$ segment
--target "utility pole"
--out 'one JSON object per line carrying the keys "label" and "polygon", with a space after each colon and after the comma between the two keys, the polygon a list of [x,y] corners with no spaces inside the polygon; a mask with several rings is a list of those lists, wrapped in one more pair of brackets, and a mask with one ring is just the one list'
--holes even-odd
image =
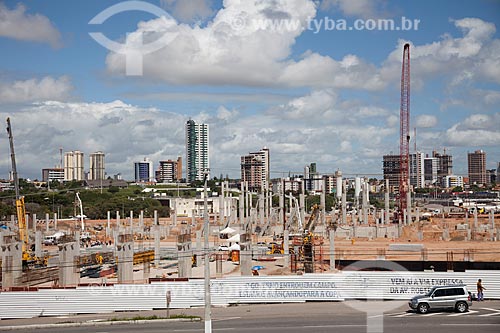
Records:
{"label": "utility pole", "polygon": [[204,293],[205,305],[205,314],[204,318],[205,322],[205,333],[212,333],[211,312],[211,304],[210,283],[210,279],[209,240],[209,222],[208,215],[207,192],[207,186],[208,170],[205,170],[204,173],[204,240],[205,256],[204,260],[205,264],[204,275],[204,287],[205,295]]}

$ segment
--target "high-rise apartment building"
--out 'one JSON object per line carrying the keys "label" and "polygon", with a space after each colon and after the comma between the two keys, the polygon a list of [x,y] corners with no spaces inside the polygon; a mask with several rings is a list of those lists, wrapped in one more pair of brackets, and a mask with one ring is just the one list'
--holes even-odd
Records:
{"label": "high-rise apartment building", "polygon": [[241,157],[241,180],[248,182],[248,186],[250,190],[255,191],[259,191],[270,188],[270,158],[269,149],[264,147],[264,148],[257,152],[253,152]]}
{"label": "high-rise apartment building", "polygon": [[153,169],[153,162],[147,158],[143,158],[145,159],[142,161],[136,162],[134,163],[135,175],[135,182],[154,182],[154,177],[155,177]]}
{"label": "high-rise apartment building", "polygon": [[167,183],[172,183],[176,182],[181,181],[182,177],[182,158],[178,157],[177,161],[170,160],[164,161],[159,161],[159,167],[157,179],[158,182]]}
{"label": "high-rise apartment building", "polygon": [[416,188],[421,188],[425,187],[424,166],[424,154],[418,151],[409,155],[410,179],[410,185]]}
{"label": "high-rise apartment building", "polygon": [[425,157],[424,160],[424,174],[425,184],[428,186],[440,185],[438,181],[438,177],[439,159],[434,157]]}
{"label": "high-rise apartment building", "polygon": [[99,151],[91,154],[90,155],[89,179],[90,180],[101,180],[105,179],[105,155],[103,152]]}
{"label": "high-rise apartment building", "polygon": [[64,153],[64,181],[80,180],[84,180],[84,156],[83,152],[79,151],[73,151]]}
{"label": "high-rise apartment building", "polygon": [[310,165],[304,167],[304,172],[305,188],[308,192],[314,190],[314,181],[321,177],[318,175],[316,163],[310,163]]}
{"label": "high-rise apartment building", "polygon": [[434,150],[432,154],[433,157],[438,159],[438,171],[437,169],[438,182],[439,182],[444,185],[444,180],[446,176],[451,175],[453,174],[453,170],[452,157],[451,155],[446,154],[446,150],[443,154],[438,153]]}
{"label": "high-rise apartment building", "polygon": [[400,177],[400,155],[383,155],[383,170],[384,180],[389,179],[389,186],[397,188],[399,187]]}
{"label": "high-rise apartment building", "polygon": [[209,160],[209,129],[208,124],[197,124],[192,119],[186,122],[186,178],[187,182],[200,181],[204,180],[204,174],[209,172],[210,165]]}
{"label": "high-rise apartment building", "polygon": [[487,175],[486,170],[486,153],[482,150],[477,150],[472,153],[468,153],[468,166],[469,184],[475,184],[479,185],[488,183]]}

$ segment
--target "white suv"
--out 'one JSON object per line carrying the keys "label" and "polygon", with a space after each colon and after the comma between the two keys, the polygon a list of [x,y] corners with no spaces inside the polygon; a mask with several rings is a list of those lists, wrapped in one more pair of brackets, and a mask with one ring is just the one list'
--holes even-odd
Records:
{"label": "white suv", "polygon": [[472,304],[472,298],[465,285],[454,285],[452,286],[434,286],[426,295],[419,295],[412,298],[409,303],[410,308],[414,309],[419,313],[426,313],[431,310],[454,309],[458,312],[462,313],[468,311],[468,309]]}

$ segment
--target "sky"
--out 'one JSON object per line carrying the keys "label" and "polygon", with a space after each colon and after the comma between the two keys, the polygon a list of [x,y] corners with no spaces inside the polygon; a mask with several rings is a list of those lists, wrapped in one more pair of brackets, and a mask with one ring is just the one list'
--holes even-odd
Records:
{"label": "sky", "polygon": [[[59,151],[79,150],[85,152],[85,170],[89,166],[88,155],[96,151],[105,151],[107,175],[121,173],[125,179],[133,179],[133,163],[148,157],[157,167],[160,160],[185,158],[185,122],[190,119],[210,124],[210,175],[239,178],[240,156],[269,147],[272,177],[302,173],[305,165],[315,162],[320,173],[332,173],[339,169],[345,174],[382,178],[382,155],[399,152],[400,83],[403,45],[409,42],[411,59],[410,146],[429,155],[435,150],[453,155],[454,174],[467,175],[467,153],[480,149],[487,153],[487,169],[497,168],[500,156],[500,0],[455,1],[323,0],[248,0],[66,1],[6,1],[0,3],[0,117],[11,117],[19,175],[23,178],[41,179],[41,169],[60,165]],[[5,130],[0,136],[0,178],[7,178],[10,168],[9,142]]]}

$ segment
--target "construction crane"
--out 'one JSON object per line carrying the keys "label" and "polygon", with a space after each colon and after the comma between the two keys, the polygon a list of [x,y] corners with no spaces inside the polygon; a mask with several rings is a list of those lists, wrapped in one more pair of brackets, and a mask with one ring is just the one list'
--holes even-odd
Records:
{"label": "construction crane", "polygon": [[400,121],[400,171],[399,194],[399,220],[403,215],[408,206],[407,195],[409,188],[409,147],[410,137],[409,133],[410,97],[410,44],[406,43],[403,50],[403,57],[401,81]]}
{"label": "construction crane", "polygon": [[31,257],[29,250],[28,225],[27,227],[25,204],[24,200],[24,196],[20,196],[19,181],[17,171],[15,155],[13,137],[11,125],[10,118],[7,118],[7,131],[9,139],[11,156],[12,170],[12,175],[14,180],[15,196],[15,200],[17,216],[19,233],[19,238],[22,243],[22,256],[23,266],[26,266]]}

